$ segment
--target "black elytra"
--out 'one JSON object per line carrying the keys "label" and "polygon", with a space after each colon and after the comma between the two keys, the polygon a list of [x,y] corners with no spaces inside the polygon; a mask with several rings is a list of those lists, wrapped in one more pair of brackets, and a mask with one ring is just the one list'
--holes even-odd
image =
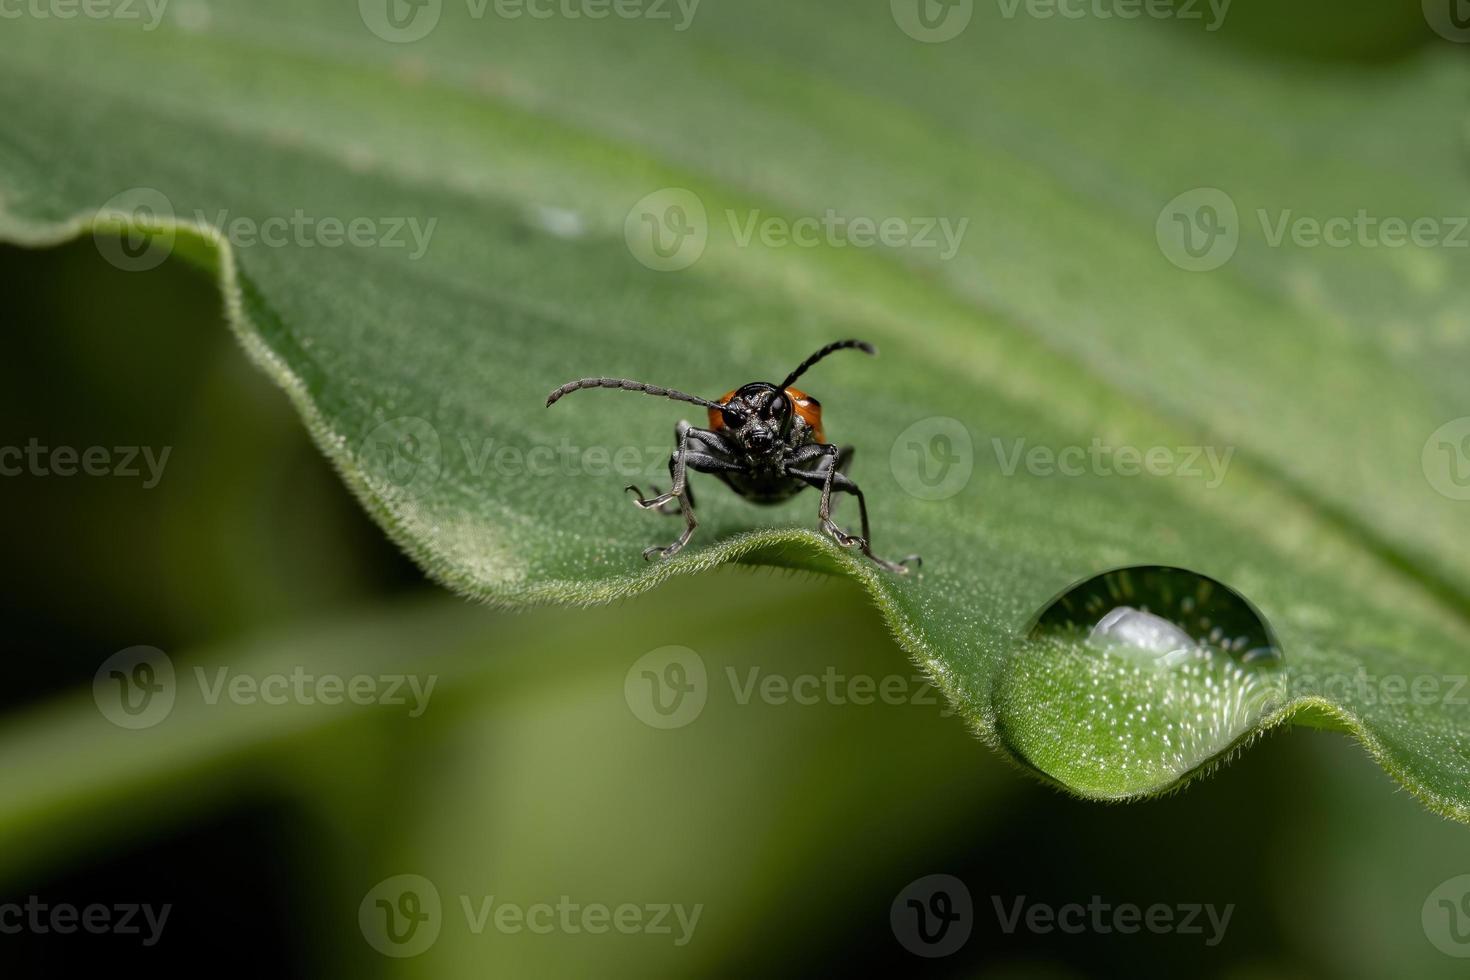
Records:
{"label": "black elytra", "polygon": [[[875,355],[874,346],[856,339],[829,343],[807,358],[780,383],[756,382],[746,384],[713,401],[668,388],[627,379],[586,378],[569,382],[549,393],[547,407],[574,391],[590,388],[608,388],[639,392],[703,406],[708,410],[709,428],[698,428],[680,420],[675,429],[676,445],[669,462],[671,489],[648,498],[635,486],[629,486],[638,507],[684,517],[685,527],[678,539],[666,547],[652,546],[643,552],[645,559],[672,557],[688,543],[697,525],[692,488],[687,481],[687,470],[712,474],[741,497],[760,505],[785,501],[809,486],[822,490],[818,516],[821,527],[844,547],[855,547],[882,568],[901,575],[922,562],[916,554],[895,562],[878,557],[871,549],[869,520],[863,491],[845,474],[853,456],[853,447],[840,447],[824,442],[820,402],[790,386],[813,365],[835,351],[854,348]],[[841,491],[857,497],[862,535],[848,534],[832,520],[832,493]]]}

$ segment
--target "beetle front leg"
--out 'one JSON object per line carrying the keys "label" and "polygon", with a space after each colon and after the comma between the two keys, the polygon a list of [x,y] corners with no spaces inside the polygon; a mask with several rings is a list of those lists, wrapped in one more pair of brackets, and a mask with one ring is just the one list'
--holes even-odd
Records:
{"label": "beetle front leg", "polygon": [[700,453],[709,452],[718,455],[728,455],[728,447],[717,433],[696,428],[681,420],[676,426],[676,448],[669,461],[671,488],[662,494],[653,486],[654,496],[645,499],[641,490],[634,484],[624,489],[636,494],[634,504],[642,509],[657,509],[669,515],[682,512],[682,503],[679,510],[670,509],[668,505],[678,498],[687,495],[690,506],[694,504],[692,492],[688,486],[686,476],[686,462],[692,450]]}
{"label": "beetle front leg", "polygon": [[685,527],[679,538],[671,544],[664,547],[654,546],[644,549],[642,555],[645,560],[652,560],[656,557],[663,559],[671,557],[679,552],[688,543],[698,523],[687,495],[682,493],[677,496],[680,510],[685,520]]}
{"label": "beetle front leg", "polygon": [[[711,473],[740,472],[742,468],[729,459],[709,453],[690,450],[679,454],[676,467],[682,475],[690,468],[698,472]],[[678,553],[689,541],[697,525],[686,484],[676,498],[685,519],[685,527],[678,540],[665,547],[651,547],[643,551],[644,559],[668,558]]]}
{"label": "beetle front leg", "polygon": [[723,450],[724,445],[716,434],[690,427],[681,422],[679,447],[671,457],[670,466],[673,484],[668,492],[646,500],[640,497],[634,502],[645,509],[663,506],[670,501],[677,500],[679,509],[685,521],[684,530],[676,541],[665,547],[654,546],[644,550],[643,557],[647,560],[673,557],[688,543],[698,523],[694,513],[692,495],[687,479],[688,469],[706,473],[737,472],[742,468],[719,452],[702,450]]}
{"label": "beetle front leg", "polygon": [[682,495],[684,480],[684,458],[687,451],[689,426],[686,422],[681,421],[676,428],[677,439],[676,448],[670,458],[671,488],[668,492],[658,493],[653,497],[645,498],[637,485],[628,485],[624,491],[635,493],[634,505],[644,510],[659,509]]}
{"label": "beetle front leg", "polygon": [[[674,503],[672,497],[667,497],[655,486],[650,487],[654,497],[644,502],[641,490],[635,486],[630,486],[627,490],[637,492],[639,500],[634,503],[644,509],[652,509],[654,505],[651,500],[663,499],[662,503],[656,505],[659,512],[667,516],[678,516],[682,514],[682,507]],[[676,446],[685,445],[687,432],[690,441],[699,444],[698,435],[705,430],[694,429],[687,421],[680,420],[675,427]],[[676,479],[676,462],[678,455],[677,451],[669,457],[667,464],[671,485]],[[690,507],[696,506],[692,485],[686,483],[684,492]]]}
{"label": "beetle front leg", "polygon": [[[864,496],[858,485],[840,471],[850,457],[850,453],[845,454],[835,446],[823,446],[823,458],[815,471],[792,470],[792,474],[814,486],[820,481],[821,495],[818,518],[822,528],[843,547],[857,546],[865,556],[887,570],[899,574],[907,574],[907,563],[922,564],[919,555],[910,555],[895,563],[876,555],[871,549],[869,520]],[[850,493],[858,499],[862,536],[855,536],[845,531],[831,519],[833,490]]]}

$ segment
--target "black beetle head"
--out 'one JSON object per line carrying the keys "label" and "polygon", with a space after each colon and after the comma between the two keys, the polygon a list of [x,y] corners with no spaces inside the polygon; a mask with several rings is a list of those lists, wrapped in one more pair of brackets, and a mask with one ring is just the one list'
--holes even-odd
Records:
{"label": "black beetle head", "polygon": [[739,388],[722,408],[725,426],[731,437],[744,449],[754,455],[767,455],[784,443],[791,431],[793,423],[793,408],[790,400],[784,391],[770,383],[754,382]]}

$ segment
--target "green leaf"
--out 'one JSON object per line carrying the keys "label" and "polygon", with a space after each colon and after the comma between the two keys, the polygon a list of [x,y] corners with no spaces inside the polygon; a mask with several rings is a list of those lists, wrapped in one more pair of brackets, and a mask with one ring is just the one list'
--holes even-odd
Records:
{"label": "green leaf", "polygon": [[[897,637],[983,737],[1082,795],[1120,799],[1169,789],[1265,728],[1286,721],[1346,729],[1434,811],[1470,819],[1470,712],[1463,689],[1470,610],[1463,367],[1470,338],[1463,231],[1466,60],[1438,47],[1373,71],[1268,63],[1227,46],[1217,32],[1098,20],[1033,19],[984,10],[948,42],[915,41],[883,5],[751,3],[697,8],[695,19],[504,19],[495,6],[427,5],[435,26],[420,40],[397,43],[366,2],[180,5],[153,31],[122,20],[7,21],[0,79],[0,236],[38,246],[96,229],[103,253],[136,268],[171,250],[215,268],[246,351],[283,386],[348,484],[394,539],[449,588],[500,603],[605,601],[735,559],[847,573],[869,588]],[[880,553],[925,555],[922,575],[889,576],[814,531],[813,497],[762,511],[698,481],[701,526],[691,548],[660,566],[637,557],[676,528],[631,506],[621,488],[660,473],[680,406],[622,393],[580,393],[546,411],[545,392],[572,376],[620,374],[713,396],[753,378],[776,378],[820,343],[848,335],[877,342],[881,360],[839,354],[802,381],[824,401],[829,437],[857,448],[852,474],[867,491]],[[1017,645],[1032,614],[1071,583],[1111,567],[1149,564],[1186,566],[1237,589],[1266,614],[1286,658],[1264,695],[1181,756],[1165,736],[1239,691],[1208,686],[1197,706],[1178,677],[1106,680],[1108,661],[1024,657]],[[705,250],[687,269],[664,272],[642,237],[646,218],[705,231]],[[956,248],[836,241],[835,219],[891,220],[926,241],[947,226]],[[1160,449],[1163,474],[1119,475],[1119,457],[1092,462],[1092,448]],[[1389,245],[1384,219],[1429,221],[1427,244]],[[817,247],[781,242],[761,230],[770,217],[818,237]],[[1327,221],[1346,247],[1315,246],[1298,219]],[[1186,228],[1211,249],[1192,257],[1178,237]],[[1088,709],[1092,681],[1113,703]]]}

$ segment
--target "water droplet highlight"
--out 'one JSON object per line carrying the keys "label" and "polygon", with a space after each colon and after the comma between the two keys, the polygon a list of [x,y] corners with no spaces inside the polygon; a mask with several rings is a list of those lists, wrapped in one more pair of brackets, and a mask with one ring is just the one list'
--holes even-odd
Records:
{"label": "water droplet highlight", "polygon": [[1030,623],[997,680],[995,699],[998,728],[1011,749],[1031,765],[1086,796],[1124,798],[1165,789],[1231,747],[1286,695],[1282,650],[1264,617],[1241,594],[1211,578],[1185,569],[1162,566],[1132,566],[1103,573],[1075,584],[1048,603]]}

